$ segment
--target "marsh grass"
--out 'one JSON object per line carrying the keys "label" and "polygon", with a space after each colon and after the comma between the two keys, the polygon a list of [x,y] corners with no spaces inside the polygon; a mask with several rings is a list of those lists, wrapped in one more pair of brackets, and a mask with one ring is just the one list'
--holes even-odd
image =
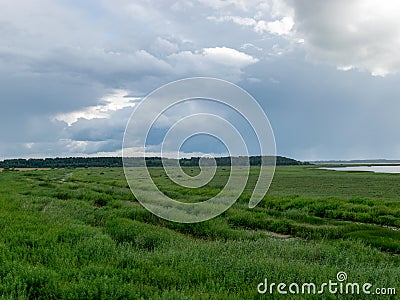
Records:
{"label": "marsh grass", "polygon": [[[399,229],[400,209],[400,176],[389,174],[339,173],[298,166],[294,167],[279,167],[269,192],[260,205],[251,210],[247,206],[258,170],[254,167],[245,191],[237,202],[219,217],[206,222],[195,224],[181,224],[165,221],[148,212],[135,199],[127,186],[122,170],[117,168],[94,168],[16,172],[10,171],[0,173],[0,295],[5,299],[253,299],[268,297],[257,294],[257,284],[266,277],[273,282],[298,282],[311,281],[320,283],[335,279],[337,272],[345,270],[352,282],[372,282],[375,286],[400,288],[400,233]],[[225,184],[229,168],[219,168],[215,179],[205,187],[196,190],[176,187],[159,168],[152,168],[151,173],[159,188],[178,200],[199,201],[216,194]],[[326,295],[324,299],[375,299],[373,295],[369,297],[357,295]],[[295,299],[316,299],[312,296],[300,295]],[[273,295],[273,299],[289,299],[288,296]],[[281,234],[292,238],[284,238],[270,233]]]}

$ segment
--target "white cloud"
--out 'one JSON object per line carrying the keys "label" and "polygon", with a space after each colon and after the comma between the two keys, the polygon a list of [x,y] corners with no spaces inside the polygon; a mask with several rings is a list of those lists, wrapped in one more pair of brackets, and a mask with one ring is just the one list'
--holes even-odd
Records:
{"label": "white cloud", "polygon": [[232,48],[224,47],[212,47],[208,48],[204,48],[198,51],[182,51],[171,55],[166,58],[173,68],[175,73],[184,76],[205,76],[218,77],[235,82],[236,82],[242,79],[243,71],[244,68],[259,61],[257,58]]}
{"label": "white cloud", "polygon": [[341,70],[357,69],[367,71],[376,76],[383,76],[397,72],[400,68],[400,2],[393,0],[378,1],[374,0],[357,0],[351,1],[341,0],[337,1],[301,0],[286,0],[295,10],[295,26],[297,33],[297,38],[302,38],[310,59],[329,63],[334,65]]}
{"label": "white cloud", "polygon": [[338,65],[337,68],[338,70],[347,71],[354,69],[354,66],[350,65]]}
{"label": "white cloud", "polygon": [[233,15],[232,12],[225,9],[217,5],[213,7],[217,15],[209,16],[208,19],[218,23],[227,22],[231,22],[245,28],[250,28],[255,32],[262,35],[267,33],[281,36],[290,34],[294,26],[294,19],[293,21],[294,12],[293,8],[285,3],[284,1],[278,0],[259,1],[250,8],[250,5],[244,10],[238,11],[239,15]]}
{"label": "white cloud", "polygon": [[290,34],[294,24],[292,17],[287,16],[285,17],[284,17],[280,20],[270,21],[272,22],[259,21],[255,27],[255,31],[258,32],[262,32],[266,31],[273,34],[282,35],[286,35]]}
{"label": "white cloud", "polygon": [[228,66],[236,66],[240,68],[245,67],[251,64],[258,62],[258,59],[251,56],[245,53],[236,50],[231,48],[223,47],[217,47],[213,48],[203,48],[203,55],[207,58],[214,62]]}
{"label": "white cloud", "polygon": [[128,91],[122,90],[116,90],[110,94],[103,97],[99,100],[100,104],[99,105],[87,107],[81,110],[72,112],[59,114],[54,117],[55,120],[62,121],[66,122],[69,127],[80,119],[84,119],[89,120],[97,118],[109,118],[113,112],[120,110],[126,107],[134,107],[136,102],[141,98],[135,97],[130,97]]}
{"label": "white cloud", "polygon": [[280,19],[272,21],[258,20],[254,18],[247,17],[233,16],[223,16],[219,17],[211,16],[208,19],[218,23],[225,22],[232,22],[243,27],[249,27],[253,29],[257,33],[261,34],[265,33],[269,33],[279,35],[289,35],[293,29],[294,23],[292,16],[285,16]]}

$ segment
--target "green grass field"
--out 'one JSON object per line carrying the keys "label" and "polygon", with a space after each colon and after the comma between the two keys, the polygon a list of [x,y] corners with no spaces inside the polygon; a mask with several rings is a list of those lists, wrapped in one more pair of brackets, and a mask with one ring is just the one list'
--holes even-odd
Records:
{"label": "green grass field", "polygon": [[[0,174],[0,296],[4,299],[399,299],[399,295],[346,295],[325,293],[321,295],[300,295],[258,294],[256,286],[266,278],[271,282],[297,283],[312,282],[319,284],[335,279],[339,271],[347,272],[348,282],[371,283],[374,288],[395,288],[400,294],[400,174],[353,173],[318,170],[308,166],[290,167],[278,167],[272,185],[265,199],[255,209],[249,209],[247,205],[258,170],[254,166],[245,192],[231,208],[217,218],[199,224],[182,224],[165,221],[151,214],[138,203],[128,187],[121,168],[94,168],[24,171],[5,171]],[[152,168],[151,173],[160,189],[172,198],[183,201],[201,201],[217,194],[226,182],[229,168],[220,167],[214,180],[205,187],[194,190],[175,186],[166,176],[161,168]],[[185,171],[189,174],[197,174],[198,169],[188,167]]]}

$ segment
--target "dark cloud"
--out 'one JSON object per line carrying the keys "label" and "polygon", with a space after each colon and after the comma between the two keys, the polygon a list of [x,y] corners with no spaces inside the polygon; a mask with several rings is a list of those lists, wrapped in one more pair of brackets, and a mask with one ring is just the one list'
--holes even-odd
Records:
{"label": "dark cloud", "polygon": [[[111,113],[109,117],[105,118],[95,118],[90,120],[82,118],[79,119],[66,129],[68,136],[71,140],[82,141],[103,141],[107,140],[122,141],[125,128],[127,122],[132,112],[132,108],[128,107]],[[118,149],[113,149],[114,151]]]}
{"label": "dark cloud", "polygon": [[[385,78],[373,77],[366,73],[352,71],[343,73],[323,65],[316,65],[312,67],[305,61],[298,57],[292,57],[288,65],[286,57],[273,63],[272,70],[280,70],[276,72],[262,72],[263,68],[262,64],[257,64],[252,71],[262,75],[260,83],[247,84],[247,88],[260,102],[270,119],[276,137],[278,153],[305,159],[319,158],[324,159],[368,158],[381,157],[395,158],[400,155],[399,148],[400,144],[395,137],[400,126],[400,119],[395,116],[400,109],[399,95],[400,87],[394,83],[400,79],[398,75]],[[279,83],[267,82],[272,75]]]}

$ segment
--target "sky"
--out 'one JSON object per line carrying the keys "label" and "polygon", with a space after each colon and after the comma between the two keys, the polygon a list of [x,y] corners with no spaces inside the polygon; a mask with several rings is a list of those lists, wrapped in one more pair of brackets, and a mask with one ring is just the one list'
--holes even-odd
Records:
{"label": "sky", "polygon": [[[268,117],[275,135],[277,154],[301,160],[400,158],[400,54],[400,2],[395,0],[339,0],[331,1],[309,0],[190,0],[174,1],[88,0],[0,0],[0,160],[10,158],[120,155],[125,127],[134,109],[147,94],[169,82],[189,77],[212,77],[229,81],[248,91],[258,102]],[[185,144],[184,151],[189,154],[213,153],[206,142],[194,141],[193,145]],[[180,119],[194,109],[194,105],[169,112],[170,118]],[[204,101],[201,111],[219,111]]]}

